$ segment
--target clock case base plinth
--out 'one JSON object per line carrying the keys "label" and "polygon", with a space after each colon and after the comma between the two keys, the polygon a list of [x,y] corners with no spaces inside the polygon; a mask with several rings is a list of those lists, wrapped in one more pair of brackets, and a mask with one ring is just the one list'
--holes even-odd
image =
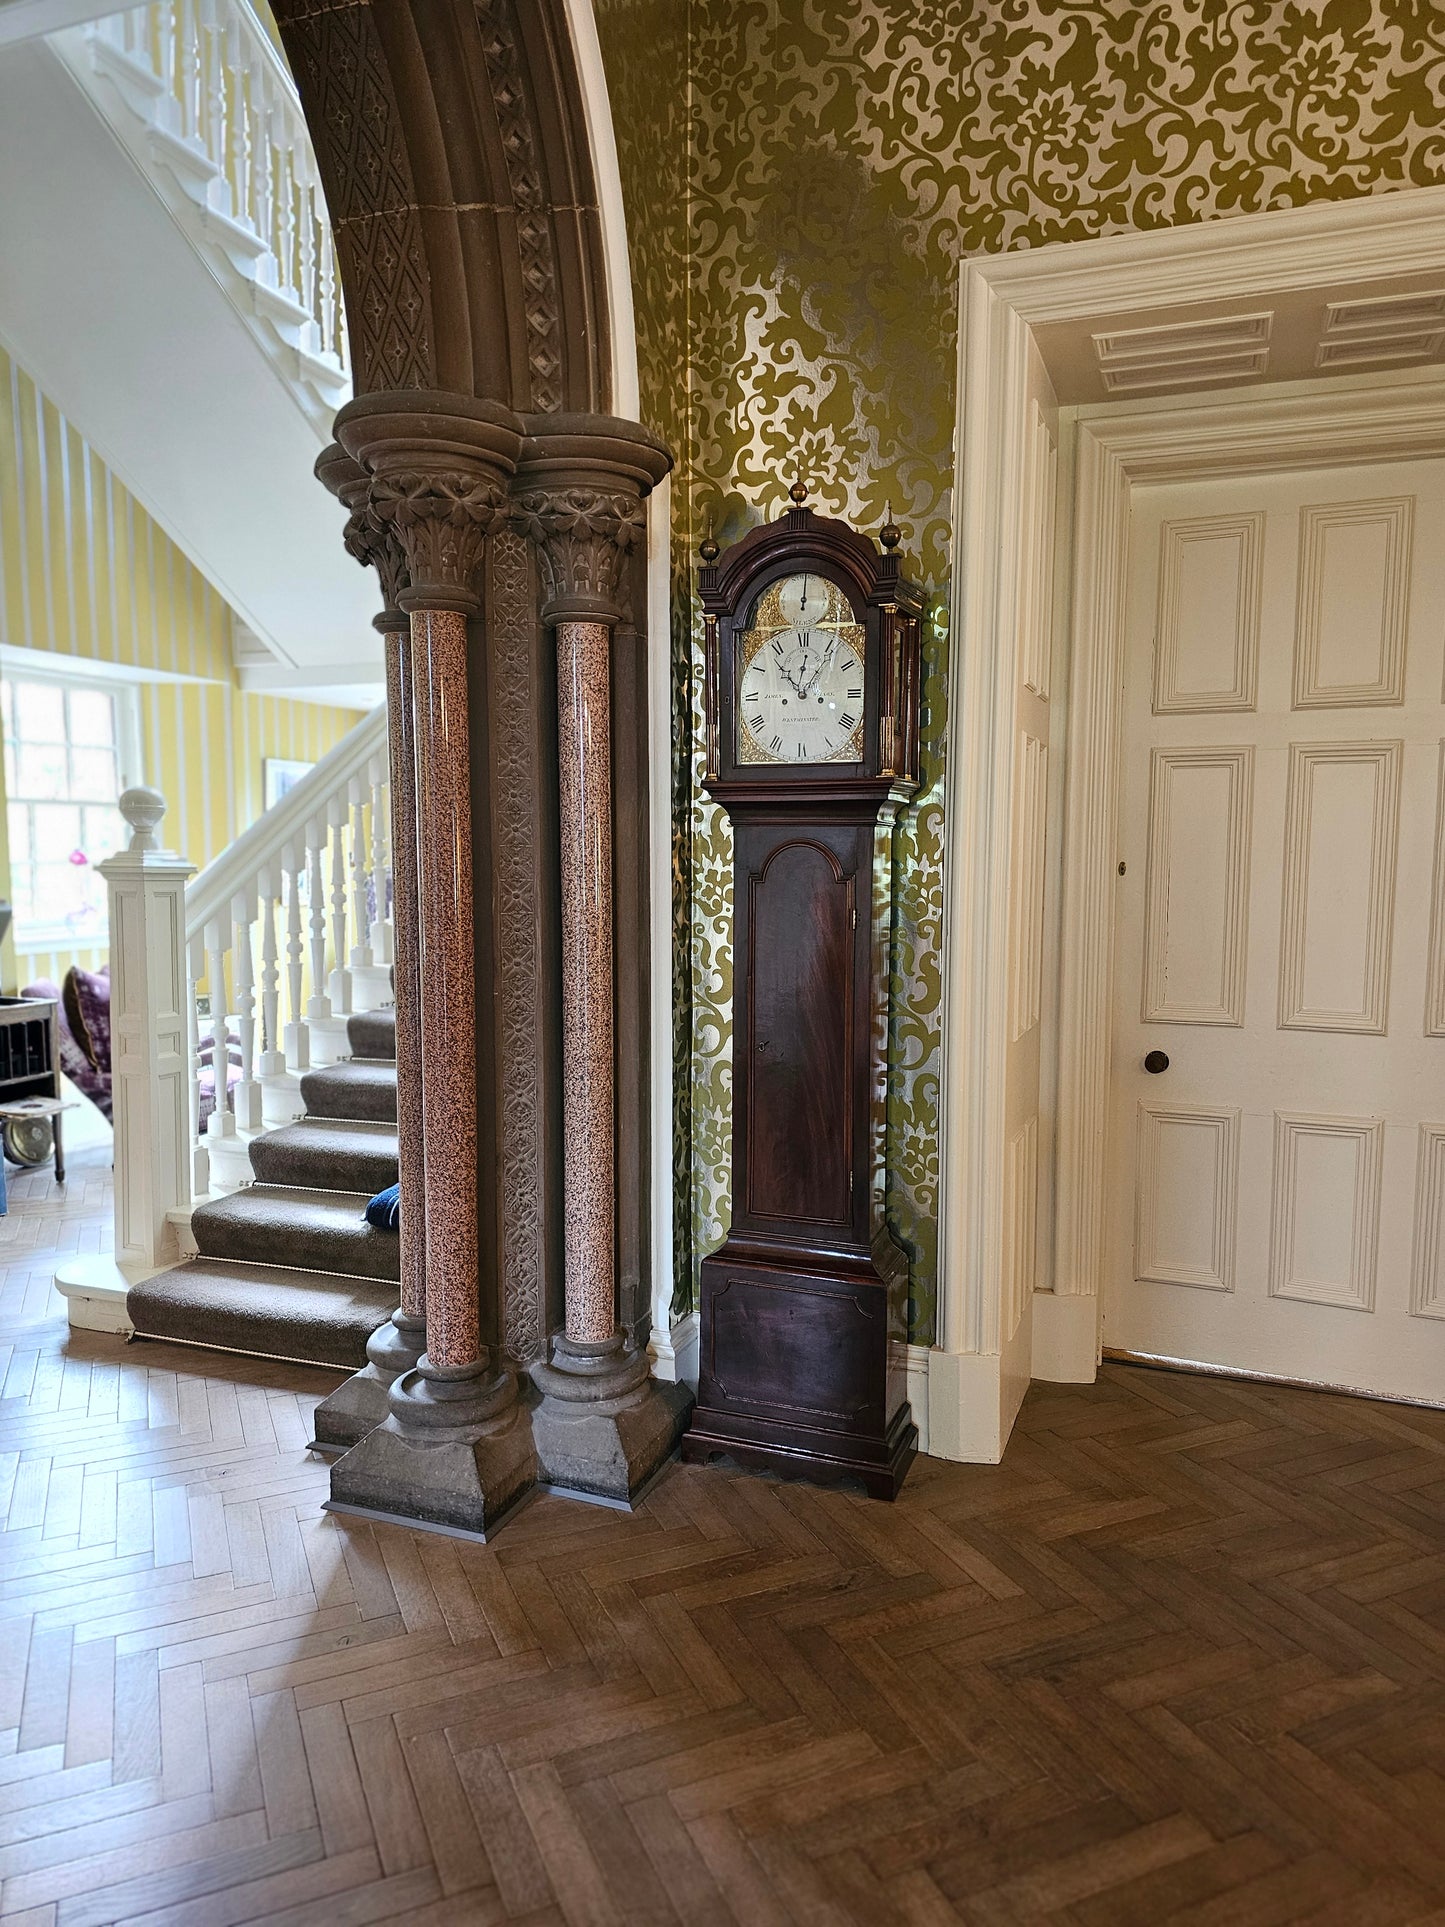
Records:
{"label": "clock case base plinth", "polygon": [[680,1453],[690,1463],[724,1453],[749,1468],[821,1481],[859,1480],[870,1496],[893,1500],[918,1449],[918,1433],[907,1401],[901,1313],[908,1280],[904,1256],[884,1233],[871,1250],[843,1257],[761,1251],[756,1242],[731,1239],[700,1265],[702,1344],[697,1402]]}

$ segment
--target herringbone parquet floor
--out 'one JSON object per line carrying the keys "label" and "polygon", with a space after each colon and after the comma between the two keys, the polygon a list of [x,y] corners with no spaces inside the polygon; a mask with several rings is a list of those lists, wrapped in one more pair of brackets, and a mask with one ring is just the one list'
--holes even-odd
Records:
{"label": "herringbone parquet floor", "polygon": [[848,1923],[1072,1923],[1074,1927],[1365,1927],[1445,1921],[1445,1416],[1299,1392],[1112,1368],[1094,1389],[1034,1388],[1003,1468],[919,1462],[897,1506],[703,1468],[674,1468],[634,1517],[549,1500],[532,1505],[488,1548],[323,1517],[326,1470],[304,1454],[307,1407],[330,1380],[160,1347],[67,1336],[47,1283],[57,1243],[99,1239],[106,1175],[94,1157],[76,1164],[67,1211],[44,1178],[24,1180],[0,1229],[0,1519],[0,1913],[17,1927],[221,1927],[221,1923]]}

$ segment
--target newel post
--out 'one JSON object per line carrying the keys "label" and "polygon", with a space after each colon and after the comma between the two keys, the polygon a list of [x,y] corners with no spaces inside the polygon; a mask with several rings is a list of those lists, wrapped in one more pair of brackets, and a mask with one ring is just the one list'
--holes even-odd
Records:
{"label": "newel post", "polygon": [[185,886],[195,867],[184,858],[157,846],[155,830],[166,810],[165,798],[155,789],[136,787],[120,796],[120,811],[132,830],[129,846],[97,866],[107,882],[109,910],[114,1128],[115,1260],[132,1281],[174,1259],[167,1213],[191,1204],[190,1063],[188,1028]]}

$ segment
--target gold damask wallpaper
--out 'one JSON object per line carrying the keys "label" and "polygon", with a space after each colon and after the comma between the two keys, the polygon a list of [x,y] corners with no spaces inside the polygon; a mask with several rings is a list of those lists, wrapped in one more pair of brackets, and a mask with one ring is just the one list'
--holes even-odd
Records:
{"label": "gold damask wallpaper", "polygon": [[797,474],[812,486],[814,507],[877,527],[891,498],[912,566],[933,595],[927,651],[924,790],[897,838],[898,923],[890,1116],[891,1212],[913,1256],[914,1334],[926,1342],[934,1331],[947,596],[957,261],[965,255],[1430,183],[1445,179],[1445,9],[1435,0],[769,0],[596,0],[628,206],[645,414],[678,452],[675,804],[680,1169],[689,1171],[690,1220],[679,1243],[678,1302],[690,1304],[698,1259],[722,1236],[728,1212],[731,960],[730,852],[725,826],[699,790],[698,632],[685,569],[710,518],[724,543],[778,507]]}

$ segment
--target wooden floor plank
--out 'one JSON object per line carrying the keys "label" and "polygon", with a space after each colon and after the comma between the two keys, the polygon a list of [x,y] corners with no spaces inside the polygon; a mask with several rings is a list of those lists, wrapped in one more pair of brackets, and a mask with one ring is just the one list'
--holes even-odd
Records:
{"label": "wooden floor plank", "polygon": [[1094,1387],[1034,1386],[1000,1467],[919,1462],[895,1506],[713,1468],[672,1468],[633,1516],[541,1499],[484,1548],[323,1515],[327,1467],[306,1453],[311,1409],[335,1375],[69,1331],[48,1282],[55,1252],[104,1235],[109,1173],[79,1154],[71,1187],[16,1187],[0,1253],[0,1874],[5,1927],[239,1927],[239,1922],[577,1927],[751,1927],[764,1923],[1009,1927],[1445,1927],[1445,1415],[1280,1388],[1109,1367]]}

